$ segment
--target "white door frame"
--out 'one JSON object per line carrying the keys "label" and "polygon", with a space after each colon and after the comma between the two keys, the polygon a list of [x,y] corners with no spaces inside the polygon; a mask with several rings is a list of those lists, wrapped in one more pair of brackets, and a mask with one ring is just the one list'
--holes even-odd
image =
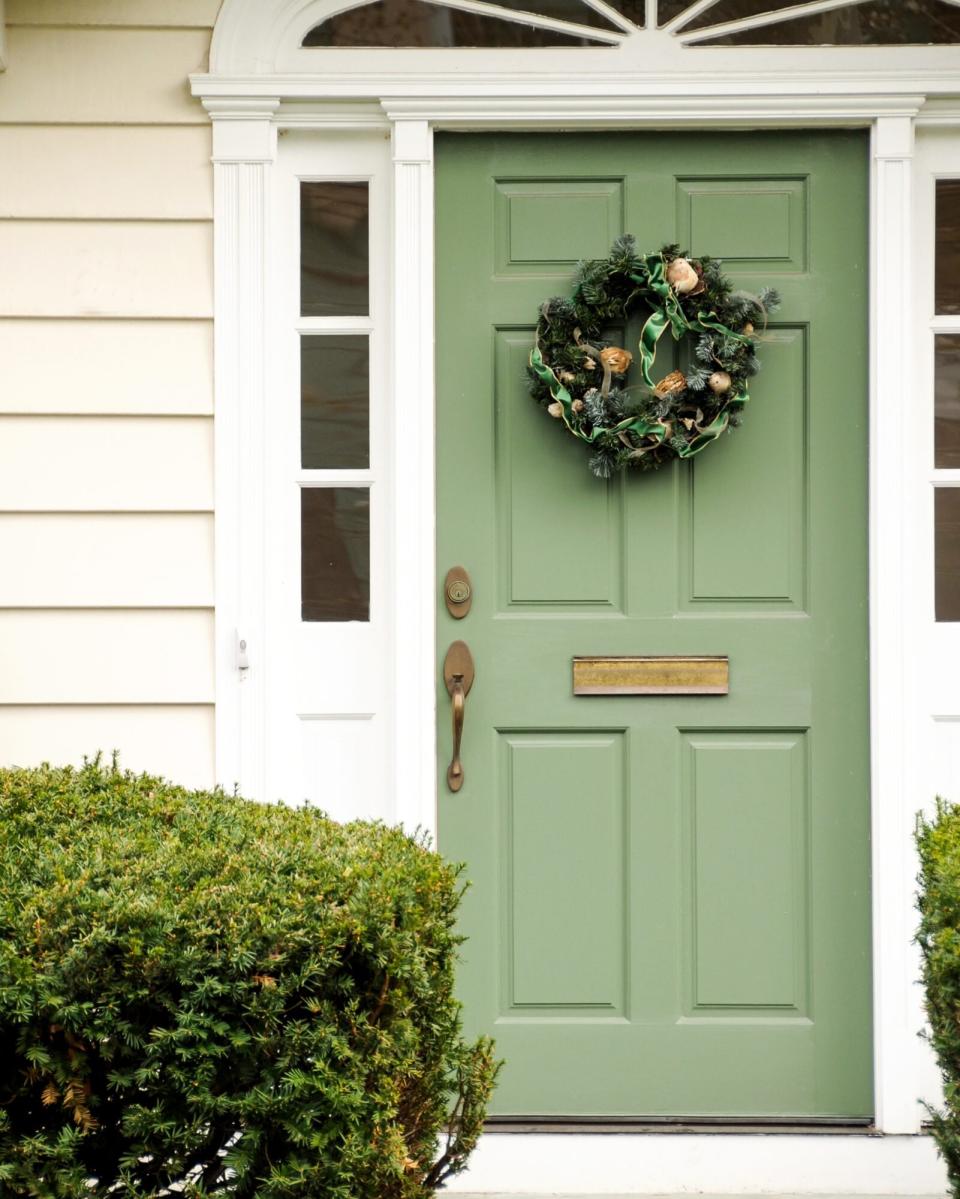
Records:
{"label": "white door frame", "polygon": [[[932,1085],[929,1060],[915,1033],[922,1021],[912,929],[915,867],[910,840],[915,810],[926,798],[911,788],[915,720],[907,687],[909,591],[905,582],[909,473],[898,439],[879,436],[880,428],[896,428],[914,379],[914,346],[902,331],[912,327],[913,155],[917,126],[929,122],[960,129],[960,109],[944,98],[960,90],[955,48],[907,48],[891,51],[816,50],[765,52],[776,63],[761,70],[741,52],[707,51],[710,70],[699,69],[660,33],[646,35],[652,44],[619,75],[594,70],[594,55],[625,52],[583,50],[574,74],[569,51],[536,51],[544,70],[511,70],[509,53],[448,51],[474,68],[423,73],[421,51],[321,52],[299,50],[302,33],[336,5],[336,0],[226,0],[215,34],[210,72],[190,81],[213,119],[215,163],[217,775],[254,798],[263,795],[264,657],[270,651],[263,592],[264,493],[259,434],[265,420],[269,351],[265,336],[271,229],[269,178],[282,128],[381,129],[392,137],[394,170],[392,312],[402,314],[403,336],[392,337],[393,405],[405,418],[396,422],[394,550],[404,581],[396,596],[395,729],[396,820],[432,831],[436,828],[434,629],[435,596],[433,442],[423,431],[434,428],[433,139],[434,130],[860,127],[871,130],[870,623],[876,1118],[880,1130],[908,1139],[914,1193],[940,1186],[927,1139],[919,1137],[921,1112],[916,1099]],[[895,1168],[875,1150],[870,1171],[859,1161],[850,1189],[905,1194]],[[778,1141],[784,1173],[771,1175],[772,1189],[803,1190],[811,1154],[786,1154],[788,1138]],[[677,1182],[712,1190],[758,1189],[717,1166],[706,1176],[677,1173]],[[244,661],[238,658],[238,637],[248,643]]]}

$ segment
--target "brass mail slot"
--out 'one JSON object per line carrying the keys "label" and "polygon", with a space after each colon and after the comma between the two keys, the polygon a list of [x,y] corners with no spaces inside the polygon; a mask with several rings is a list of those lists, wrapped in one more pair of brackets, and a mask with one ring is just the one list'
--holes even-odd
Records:
{"label": "brass mail slot", "polygon": [[644,657],[577,657],[573,659],[573,695],[724,695],[729,693],[729,658],[725,656],[648,656]]}

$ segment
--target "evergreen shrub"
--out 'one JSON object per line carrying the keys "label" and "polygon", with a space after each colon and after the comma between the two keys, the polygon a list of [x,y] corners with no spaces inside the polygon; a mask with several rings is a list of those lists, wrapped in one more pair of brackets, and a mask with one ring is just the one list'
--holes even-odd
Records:
{"label": "evergreen shrub", "polygon": [[921,950],[930,1039],[940,1068],[944,1090],[944,1105],[940,1109],[927,1104],[934,1139],[947,1166],[952,1194],[960,1199],[960,807],[938,799],[935,817],[930,822],[922,818],[918,821],[917,840],[921,865],[918,905],[921,917],[917,940]]}
{"label": "evergreen shrub", "polygon": [[431,1194],[446,1176],[461,1169],[477,1138],[496,1072],[490,1041],[464,1044],[452,984],[458,941],[453,925],[460,892],[458,872],[418,840],[377,823],[336,824],[315,810],[258,805],[218,792],[194,792],[95,761],[82,767],[0,770],[0,1195],[48,1199],[140,1199],[170,1195],[278,1199],[413,1199]]}

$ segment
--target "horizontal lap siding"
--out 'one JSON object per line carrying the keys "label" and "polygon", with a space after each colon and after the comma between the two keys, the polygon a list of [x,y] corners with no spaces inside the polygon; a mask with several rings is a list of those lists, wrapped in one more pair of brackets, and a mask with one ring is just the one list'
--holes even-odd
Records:
{"label": "horizontal lap siding", "polygon": [[64,601],[65,580],[69,580],[69,600],[73,607],[110,608],[159,608],[170,607],[211,608],[213,601],[213,522],[212,513],[51,513],[0,513],[0,563],[17,563],[17,570],[0,570],[0,608],[53,608]]}
{"label": "horizontal lap siding", "polygon": [[211,132],[205,125],[104,127],[48,125],[0,126],[0,162],[17,164],[18,169],[0,172],[0,218],[50,219],[179,220],[209,221],[212,217]]}
{"label": "horizontal lap siding", "polygon": [[212,239],[210,222],[79,221],[0,221],[0,256],[6,284],[0,291],[0,317],[172,317],[210,318],[212,314]]}
{"label": "horizontal lap siding", "polygon": [[83,319],[0,319],[0,358],[4,376],[0,389],[0,413],[211,415],[213,410],[213,333],[211,321]]}
{"label": "horizontal lap siding", "polygon": [[56,705],[34,706],[0,705],[0,746],[17,748],[15,754],[6,753],[7,760],[33,764],[48,759],[61,762],[77,762],[99,751],[108,756],[115,748],[122,753],[122,762],[132,770],[160,773],[186,786],[207,787],[213,775],[213,708],[209,705],[87,705]]}
{"label": "horizontal lap siding", "polygon": [[188,74],[205,68],[219,0],[7,0],[8,69],[0,78],[0,165],[0,203],[0,362],[0,731],[0,761],[77,761],[90,752],[118,750],[129,767],[156,771],[189,785],[210,785],[214,776],[212,426],[212,177],[209,121],[189,92]]}

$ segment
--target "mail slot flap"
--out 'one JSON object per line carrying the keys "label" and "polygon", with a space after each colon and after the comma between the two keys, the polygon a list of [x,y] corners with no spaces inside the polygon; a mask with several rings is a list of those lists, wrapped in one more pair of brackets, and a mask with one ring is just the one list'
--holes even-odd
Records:
{"label": "mail slot flap", "polygon": [[729,658],[725,656],[646,656],[608,657],[574,657],[573,662],[573,695],[724,695],[729,693]]}

